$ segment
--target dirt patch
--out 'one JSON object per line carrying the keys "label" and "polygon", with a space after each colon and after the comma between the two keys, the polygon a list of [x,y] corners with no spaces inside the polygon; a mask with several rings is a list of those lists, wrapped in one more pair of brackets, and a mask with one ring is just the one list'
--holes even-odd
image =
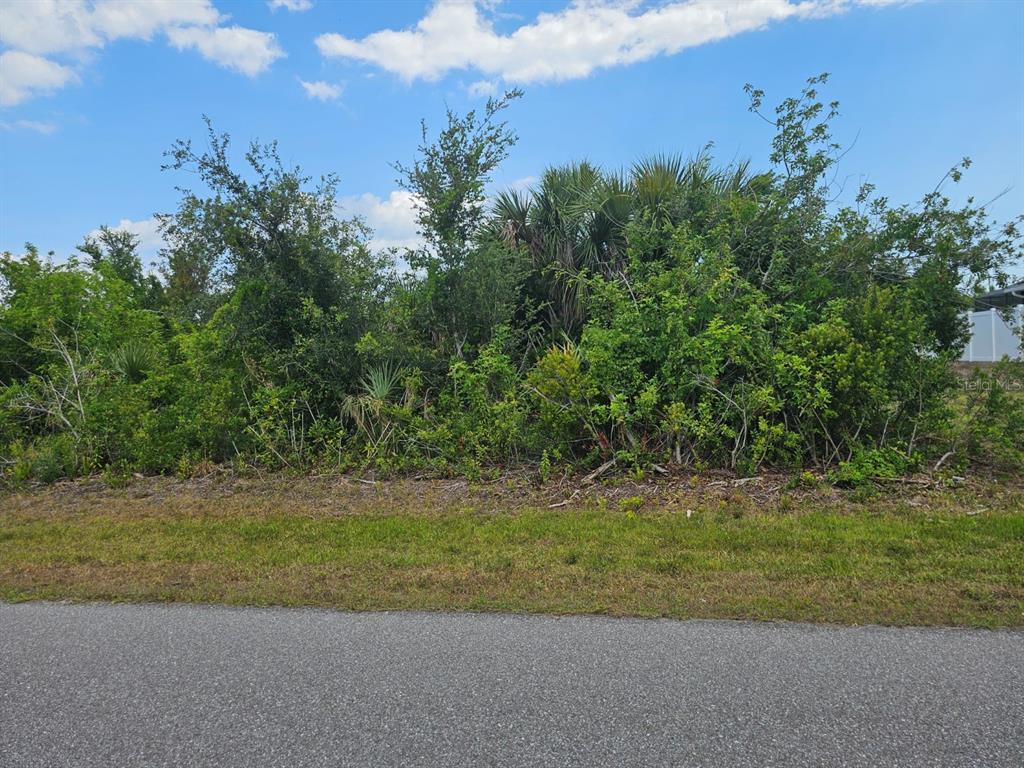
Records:
{"label": "dirt patch", "polygon": [[315,517],[402,514],[428,515],[467,511],[489,514],[513,514],[527,508],[575,509],[596,507],[637,512],[727,510],[739,516],[816,509],[894,509],[930,507],[949,512],[975,513],[991,505],[1024,507],[1024,478],[969,478],[951,486],[947,481],[923,476],[884,484],[871,494],[857,494],[832,487],[819,476],[806,476],[799,482],[791,474],[767,473],[751,478],[738,478],[725,473],[677,473],[644,477],[616,476],[587,483],[583,476],[563,477],[542,485],[531,472],[508,472],[497,479],[473,481],[455,478],[400,478],[380,480],[349,475],[301,475],[275,474],[254,478],[219,470],[198,478],[135,477],[127,487],[114,488],[96,477],[0,493],[0,503],[7,512],[17,514],[121,514],[133,517],[211,515],[262,517],[281,514]]}

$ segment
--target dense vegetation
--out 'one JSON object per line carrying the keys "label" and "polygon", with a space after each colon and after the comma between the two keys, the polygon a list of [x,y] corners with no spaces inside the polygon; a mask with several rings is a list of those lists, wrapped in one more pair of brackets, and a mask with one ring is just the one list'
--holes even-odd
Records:
{"label": "dense vegetation", "polygon": [[[160,278],[144,274],[132,235],[103,228],[63,264],[42,259],[35,249],[0,260],[0,449],[7,480],[50,479],[92,472],[188,472],[200,462],[231,462],[240,467],[319,467],[478,473],[512,463],[535,462],[542,478],[558,467],[620,466],[642,471],[670,463],[753,472],[762,466],[822,466],[841,481],[905,471],[928,457],[946,457],[946,467],[974,460],[1016,468],[1024,461],[1024,404],[992,377],[966,402],[952,366],[968,339],[963,312],[982,280],[1006,280],[1005,267],[1021,260],[1022,244],[1015,222],[999,227],[973,201],[956,208],[939,186],[914,205],[894,205],[865,184],[850,207],[835,203],[838,148],[829,130],[838,105],[819,102],[822,75],[766,116],[761,92],[748,87],[752,110],[774,126],[769,169],[715,165],[709,150],[689,159],[653,156],[620,173],[581,163],[547,169],[534,190],[487,196],[488,182],[517,139],[503,118],[517,91],[464,116],[451,113],[437,138],[427,131],[413,165],[395,165],[403,183],[418,199],[422,250],[372,253],[366,227],[337,209],[334,176],[315,181],[281,163],[275,144],[252,143],[241,169],[232,164],[228,137],[209,128],[209,146],[201,152],[184,140],[168,151],[167,171],[191,171],[202,187],[183,191],[177,211],[160,217],[166,246]],[[966,159],[943,181],[960,182]]]}

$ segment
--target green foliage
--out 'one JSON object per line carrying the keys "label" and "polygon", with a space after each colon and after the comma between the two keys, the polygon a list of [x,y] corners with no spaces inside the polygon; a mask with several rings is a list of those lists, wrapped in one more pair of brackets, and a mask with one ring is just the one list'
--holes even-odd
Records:
{"label": "green foliage", "polygon": [[[982,279],[1005,280],[1005,269],[1023,256],[1017,221],[998,228],[974,202],[955,208],[940,186],[913,205],[894,205],[865,185],[851,208],[836,206],[830,185],[840,153],[830,128],[839,110],[817,96],[828,80],[819,75],[796,97],[763,114],[764,93],[749,87],[751,108],[774,126],[770,167],[755,173],[746,162],[718,167],[707,150],[690,159],[667,155],[645,158],[623,173],[609,173],[585,161],[549,168],[534,190],[499,193],[488,212],[486,186],[517,140],[499,115],[520,93],[489,102],[482,114],[455,115],[432,142],[425,131],[417,160],[397,169],[416,200],[424,248],[407,254],[371,253],[365,225],[338,217],[336,178],[314,181],[281,163],[275,144],[251,143],[242,165],[232,163],[229,138],[208,126],[209,148],[200,152],[185,140],[172,146],[167,169],[194,172],[201,188],[182,191],[177,211],[159,218],[167,242],[161,280],[144,275],[134,235],[104,228],[78,248],[87,259],[54,265],[29,245],[24,255],[0,257],[0,448],[5,479],[26,483],[101,471],[114,483],[138,471],[187,473],[212,461],[236,466],[453,472],[479,478],[507,464],[534,462],[542,483],[557,471],[614,464],[638,478],[666,463],[752,474],[764,466],[825,469],[835,482],[863,489],[933,461],[959,470],[970,461],[1016,472],[1024,461],[1024,409],[1019,362],[963,382],[952,368],[967,338],[963,310]],[[957,184],[970,163],[965,159],[942,180]]]}
{"label": "green foliage", "polygon": [[447,116],[448,123],[435,142],[429,142],[426,121],[421,124],[422,141],[419,158],[410,166],[395,164],[402,186],[417,197],[419,229],[430,247],[426,252],[411,254],[411,266],[445,270],[456,269],[461,266],[467,251],[483,223],[485,187],[492,173],[506,157],[518,139],[507,123],[496,120],[499,114],[523,94],[513,89],[499,99],[488,99],[482,117],[472,111],[461,117],[449,110]]}
{"label": "green foliage", "polygon": [[493,341],[481,350],[476,359],[470,363],[454,360],[449,369],[448,378],[435,403],[427,413],[429,420],[442,426],[432,426],[420,433],[426,444],[449,465],[456,467],[466,463],[473,466],[489,462],[504,462],[517,460],[524,445],[527,414],[519,389],[519,379],[517,370],[503,348],[507,339],[506,333],[499,331]]}
{"label": "green foliage", "polygon": [[942,426],[940,448],[949,448],[954,454],[954,462],[962,465],[967,458],[996,469],[1019,472],[1024,463],[1024,362],[1003,361],[989,370],[974,369],[969,378],[960,382],[959,402]]}
{"label": "green foliage", "polygon": [[[358,221],[342,221],[337,215],[335,177],[327,176],[311,187],[299,168],[284,168],[275,145],[253,142],[245,156],[246,169],[235,169],[229,156],[229,136],[216,133],[207,119],[209,149],[197,154],[189,141],[178,141],[169,153],[168,170],[192,170],[207,187],[207,196],[184,190],[178,213],[163,218],[162,231],[170,243],[167,273],[172,311],[181,319],[210,321],[231,331],[233,353],[241,357],[253,378],[263,384],[286,385],[295,383],[309,392],[312,408],[340,398],[356,383],[359,367],[354,350],[356,342],[370,329],[379,298],[382,264],[365,247],[366,231]],[[192,274],[194,254],[202,254],[201,277]]]}
{"label": "green foliage", "polygon": [[119,374],[127,381],[134,384],[141,382],[153,367],[154,361],[151,347],[137,340],[133,340],[126,343],[116,350],[111,357],[110,366],[113,371]]}
{"label": "green foliage", "polygon": [[[661,227],[682,224],[709,226],[724,203],[760,193],[771,175],[750,176],[746,163],[715,170],[706,152],[686,161],[677,156],[651,157],[636,163],[628,175],[608,174],[586,161],[546,170],[537,189],[526,195],[508,191],[498,196],[490,226],[491,236],[529,255],[533,269],[524,285],[525,300],[550,339],[564,333],[577,337],[587,317],[588,276],[597,274],[609,279],[624,278],[629,259],[630,227]],[[660,253],[653,249],[640,257],[645,261],[659,257]]]}
{"label": "green foliage", "polygon": [[552,472],[552,463],[547,449],[544,449],[541,454],[538,466],[538,471],[541,484],[546,484],[550,479]]}
{"label": "green foliage", "polygon": [[644,500],[643,496],[629,496],[620,499],[618,505],[620,511],[630,518],[634,517],[637,511],[643,506]]}
{"label": "green foliage", "polygon": [[838,466],[829,476],[834,484],[847,486],[862,486],[874,480],[885,480],[900,477],[917,466],[919,457],[908,457],[905,452],[892,447],[877,449],[857,449],[849,460],[840,462]]}
{"label": "green foliage", "polygon": [[402,370],[389,364],[384,365],[373,368],[360,380],[360,384],[367,396],[377,400],[386,401],[398,383],[402,375]]}
{"label": "green foliage", "polygon": [[590,419],[592,406],[590,400],[597,391],[585,371],[583,359],[577,346],[571,340],[559,345],[553,345],[537,362],[526,377],[526,386],[544,443],[563,453],[571,455],[576,440],[581,437],[595,439],[598,435],[593,429]]}
{"label": "green foliage", "polygon": [[107,270],[130,287],[138,304],[144,308],[155,309],[160,308],[164,302],[164,287],[155,275],[144,275],[141,261],[137,253],[140,237],[128,231],[122,230],[113,230],[103,224],[95,236],[91,235],[87,236],[77,250],[89,257],[93,270]]}
{"label": "green foliage", "polygon": [[403,306],[409,310],[407,333],[418,340],[426,340],[435,352],[430,367],[441,368],[451,354],[462,359],[491,340],[492,331],[510,321],[525,268],[520,253],[503,247],[485,236],[485,188],[492,174],[518,140],[516,134],[497,117],[522,94],[514,89],[499,99],[489,99],[482,116],[473,111],[462,117],[448,110],[447,125],[434,142],[429,141],[426,123],[422,123],[422,143],[413,166],[396,163],[400,185],[414,195],[420,234],[426,247],[405,253],[409,266],[418,271],[419,279],[412,277],[401,289]]}
{"label": "green foliage", "polygon": [[6,474],[16,484],[32,481],[51,483],[63,478],[72,477],[77,473],[78,467],[72,442],[66,435],[58,435],[35,441],[27,445],[17,442],[11,444],[7,460],[8,464]]}

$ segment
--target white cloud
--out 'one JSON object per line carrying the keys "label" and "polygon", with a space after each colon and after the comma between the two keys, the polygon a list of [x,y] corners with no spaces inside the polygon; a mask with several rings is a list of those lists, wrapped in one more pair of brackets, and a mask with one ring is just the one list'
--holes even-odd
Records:
{"label": "white cloud", "polygon": [[340,98],[344,90],[344,86],[340,84],[334,84],[323,81],[317,81],[309,82],[299,79],[299,82],[309,98],[324,101],[331,101]]}
{"label": "white cloud", "polygon": [[415,249],[422,246],[423,242],[417,231],[415,196],[410,192],[403,190],[395,190],[383,199],[372,193],[346,197],[338,201],[343,214],[361,216],[374,232],[369,246],[375,250],[394,247],[400,249]]}
{"label": "white cloud", "polygon": [[9,122],[5,121],[0,121],[0,129],[7,131],[29,131],[46,135],[54,133],[57,129],[57,124],[44,122],[27,120],[22,119]]}
{"label": "white cloud", "polygon": [[96,3],[93,15],[95,26],[110,40],[121,38],[138,38],[150,40],[156,32],[174,26],[194,25],[213,26],[222,21],[222,17],[208,0],[148,0],[144,2],[119,0]]}
{"label": "white cloud", "polygon": [[8,50],[0,54],[0,106],[13,106],[37,94],[51,92],[78,78],[74,70],[45,58],[28,53]]}
{"label": "white cloud", "polygon": [[498,88],[497,83],[492,80],[481,80],[471,83],[467,88],[467,92],[471,97],[478,98],[484,96],[492,96],[497,92]]}
{"label": "white cloud", "polygon": [[536,176],[531,175],[516,179],[509,183],[508,187],[514,190],[520,191],[529,189],[537,183],[538,179]]}
{"label": "white cloud", "polygon": [[148,40],[157,32],[170,26],[200,25],[211,26],[221,22],[221,16],[208,0],[103,0],[89,4],[81,0],[31,0],[24,2],[4,3],[0,8],[0,41],[12,48],[37,54],[47,54],[82,51],[103,46],[108,42],[122,38],[138,38]]}
{"label": "white cloud", "polygon": [[[152,218],[135,221],[126,218],[120,220],[116,226],[109,227],[113,230],[131,232],[139,237],[138,251],[143,264],[152,264],[157,257],[160,249],[166,244],[159,231],[159,224],[156,218]],[[89,236],[94,238],[99,235],[99,228],[89,233]]]}
{"label": "white cloud", "polygon": [[0,6],[0,43],[25,52],[40,54],[77,50],[104,45],[104,37],[92,27],[89,11],[83,3],[59,3],[55,0],[40,0],[36,2],[5,3]]}
{"label": "white cloud", "polygon": [[268,0],[267,4],[273,11],[282,8],[292,12],[302,12],[310,9],[314,6],[311,0]]}
{"label": "white cloud", "polygon": [[238,26],[209,28],[197,27],[167,29],[167,36],[172,45],[179,49],[195,48],[204,58],[251,77],[265,71],[276,60],[285,55],[277,43],[274,35]]}
{"label": "white cloud", "polygon": [[374,64],[409,81],[419,79],[434,80],[453,70],[471,69],[512,82],[523,83],[564,80],[585,77],[597,69],[635,63],[762,28],[776,21],[842,12],[858,0],[696,0],[678,1],[641,9],[639,2],[592,2],[578,0],[562,11],[539,14],[533,22],[522,25],[509,34],[499,34],[477,4],[460,0],[439,0],[412,29],[377,31],[359,40],[332,33],[319,36],[315,41],[323,56],[347,58]]}
{"label": "white cloud", "polygon": [[[228,68],[251,76],[263,71],[275,60],[284,55],[273,34],[235,26],[221,26],[226,20],[208,0],[24,0],[20,2],[0,2],[0,44],[9,48],[2,55],[6,59],[0,87],[0,105],[12,106],[36,94],[54,90],[79,79],[75,67],[92,52],[120,39],[152,40],[156,34],[164,34],[176,48],[195,48],[206,58]],[[43,56],[69,58],[65,64]]]}

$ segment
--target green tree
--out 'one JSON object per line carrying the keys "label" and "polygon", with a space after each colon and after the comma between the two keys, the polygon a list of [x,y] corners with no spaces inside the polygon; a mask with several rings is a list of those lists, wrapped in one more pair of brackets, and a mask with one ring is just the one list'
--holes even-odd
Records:
{"label": "green tree", "polygon": [[461,117],[448,109],[446,126],[434,142],[430,141],[426,121],[421,122],[421,143],[418,156],[411,166],[400,163],[393,165],[399,174],[398,183],[415,196],[420,234],[428,244],[426,249],[409,254],[410,266],[443,271],[460,268],[483,223],[486,197],[485,190],[493,172],[504,160],[517,141],[517,136],[498,115],[523,95],[520,90],[510,90],[499,99],[489,99],[481,116],[474,110]]}
{"label": "green tree", "polygon": [[489,99],[482,114],[472,111],[462,117],[448,110],[446,127],[433,142],[429,140],[426,122],[422,123],[422,143],[413,165],[395,164],[401,186],[415,195],[419,230],[426,247],[406,254],[409,264],[415,271],[410,284],[415,326],[428,331],[430,344],[442,358],[453,355],[460,357],[488,342],[496,328],[510,320],[522,270],[520,255],[484,237],[486,189],[492,174],[518,140],[515,134],[498,115],[523,94],[513,89],[499,99]]}
{"label": "green tree", "polygon": [[[171,299],[180,302],[179,310],[200,320],[207,314],[228,334],[255,380],[289,383],[308,389],[314,400],[339,399],[359,375],[354,344],[368,329],[380,300],[382,262],[370,254],[366,244],[368,233],[360,222],[339,219],[336,201],[337,178],[328,174],[315,185],[297,168],[284,168],[275,144],[251,143],[245,155],[245,171],[234,168],[229,157],[229,135],[216,133],[207,118],[209,148],[197,153],[189,141],[177,141],[169,153],[168,169],[194,171],[207,188],[206,195],[183,189],[178,213],[163,218],[163,230],[170,243],[167,270]],[[214,315],[210,307],[222,306]]]}
{"label": "green tree", "polygon": [[135,296],[140,305],[145,308],[154,309],[161,307],[164,301],[164,292],[162,284],[155,275],[144,275],[141,260],[138,254],[139,236],[129,231],[112,229],[103,224],[96,235],[87,235],[77,250],[88,257],[93,269],[98,269],[103,265],[107,265],[117,277],[132,287]]}
{"label": "green tree", "polygon": [[[716,169],[706,151],[690,159],[669,155],[650,157],[635,164],[627,175],[606,173],[586,161],[546,170],[537,188],[526,194],[506,190],[497,197],[490,226],[492,234],[513,248],[523,248],[531,257],[532,273],[527,283],[528,299],[541,308],[551,340],[564,333],[576,339],[585,321],[585,292],[588,275],[627,280],[627,227],[638,222],[649,228],[686,222],[693,231],[706,231],[716,224],[719,209],[734,197],[752,197],[770,184],[770,176],[751,176],[747,163]],[[661,254],[653,251],[644,258],[657,259]]]}

